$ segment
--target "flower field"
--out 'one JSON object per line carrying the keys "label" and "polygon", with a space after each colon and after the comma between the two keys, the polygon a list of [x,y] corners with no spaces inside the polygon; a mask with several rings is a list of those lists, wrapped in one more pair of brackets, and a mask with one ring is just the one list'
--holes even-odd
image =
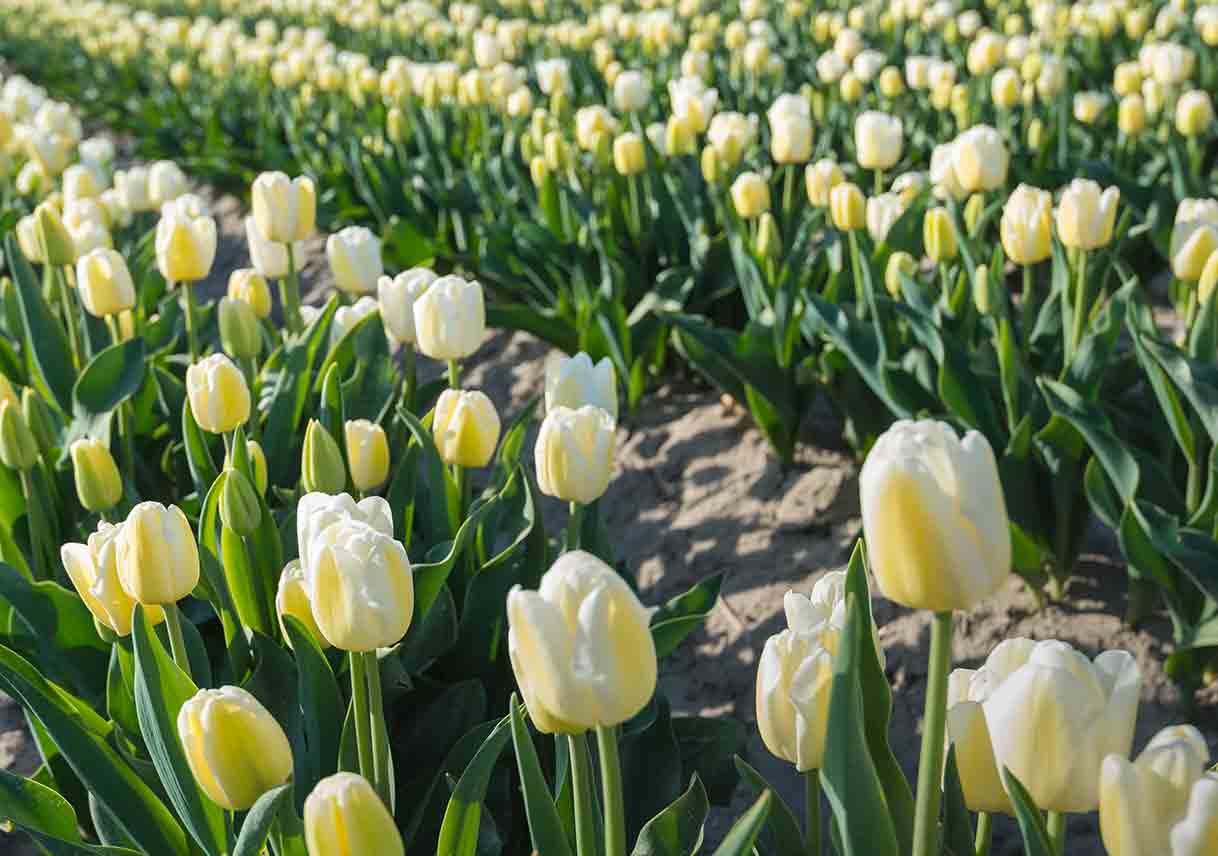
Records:
{"label": "flower field", "polygon": [[1218,673],[1218,132],[1218,6],[1179,2],[682,0],[425,2],[301,0],[0,1],[0,678],[18,761],[0,774],[2,845],[39,853],[216,856],[761,854],[1187,856],[1218,853],[1218,776],[1213,685]]}

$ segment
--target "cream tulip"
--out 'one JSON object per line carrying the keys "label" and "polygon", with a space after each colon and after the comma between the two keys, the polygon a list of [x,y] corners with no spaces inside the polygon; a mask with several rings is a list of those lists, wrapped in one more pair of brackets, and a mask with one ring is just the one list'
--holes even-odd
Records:
{"label": "cream tulip", "polygon": [[476,281],[468,281],[458,276],[450,275],[436,279],[414,303],[414,320],[419,350],[426,356],[439,360],[457,360],[470,356],[480,347],[486,331],[485,308],[482,285]]}
{"label": "cream tulip", "polygon": [[1206,263],[1218,248],[1218,199],[1185,199],[1179,203],[1171,236],[1170,249],[1172,271],[1177,278],[1186,282],[1195,282],[1199,280]]}
{"label": "cream tulip", "polygon": [[1074,249],[1091,250],[1105,246],[1111,241],[1120,194],[1119,188],[1115,186],[1102,190],[1097,183],[1088,179],[1074,179],[1063,192],[1056,213],[1056,223],[1059,238],[1066,247]]}
{"label": "cream tulip", "polygon": [[811,117],[810,107],[806,98],[801,95],[787,93],[779,96],[770,107],[767,115],[770,127],[771,143],[771,154],[776,164],[804,163],[811,157],[814,132]]}
{"label": "cream tulip", "polygon": [[336,522],[352,520],[371,526],[383,534],[391,536],[394,531],[392,512],[388,502],[382,497],[368,497],[357,502],[347,493],[328,494],[317,492],[311,492],[302,497],[297,504],[296,516],[297,538],[297,553],[307,576],[314,557],[313,540],[324,530]]}
{"label": "cream tulip", "polygon": [[77,288],[84,310],[97,317],[103,317],[120,313],[135,306],[136,300],[134,285],[126,263],[122,255],[112,249],[98,248],[80,257],[76,264]]}
{"label": "cream tulip", "polygon": [[885,170],[895,165],[901,157],[903,146],[903,127],[900,119],[878,111],[866,111],[858,116],[855,122],[855,136],[856,160],[862,168],[874,170]]}
{"label": "cream tulip", "polygon": [[1009,156],[1001,135],[993,128],[985,125],[977,125],[960,134],[952,145],[955,174],[964,193],[972,193],[996,190],[1005,183],[1008,168]]}
{"label": "cream tulip", "polygon": [[121,528],[117,546],[118,575],[123,589],[136,600],[145,605],[164,605],[173,604],[190,594],[198,583],[200,572],[198,549],[187,518],[177,506],[165,506],[157,502],[147,501],[135,505]]}
{"label": "cream tulip", "polygon": [[232,431],[249,420],[251,407],[250,392],[245,378],[241,371],[225,354],[213,354],[190,366],[186,374],[186,387],[192,412],[197,423],[204,430],[212,433],[224,434]]}
{"label": "cream tulip", "polygon": [[[96,620],[121,637],[131,634],[133,613],[136,601],[122,586],[118,575],[117,545],[123,526],[100,521],[95,532],[89,536],[86,544],[68,543],[61,547],[60,556],[68,576],[80,597]],[[160,606],[147,607],[148,618],[155,624],[165,619]]]}
{"label": "cream tulip", "polygon": [[748,171],[740,174],[733,183],[730,190],[733,205],[738,216],[747,221],[758,217],[764,212],[770,210],[770,194],[768,185],[760,175],[754,172]]}
{"label": "cream tulip", "polygon": [[586,353],[581,352],[572,357],[562,357],[551,361],[546,368],[545,397],[546,413],[558,407],[576,409],[588,405],[600,408],[616,421],[618,414],[618,401],[614,368],[609,358],[605,357],[595,364]]}
{"label": "cream tulip", "polygon": [[446,463],[469,468],[485,467],[492,459],[497,446],[501,427],[499,417],[491,400],[482,391],[448,389],[442,392],[435,406],[432,425],[434,439],[441,458]]}
{"label": "cream tulip", "polygon": [[353,484],[358,491],[367,492],[376,490],[382,486],[388,478],[390,462],[388,440],[384,429],[379,425],[366,419],[347,420],[344,427],[348,463]]}
{"label": "cream tulip", "polygon": [[349,294],[356,295],[371,294],[376,292],[378,282],[383,273],[380,241],[370,229],[360,226],[349,226],[327,238],[326,253],[337,288]]}
{"label": "cream tulip", "polygon": [[539,432],[535,447],[535,464],[539,489],[544,493],[567,502],[590,503],[602,495],[606,489],[612,473],[615,448],[615,429],[613,417],[599,407],[585,405],[576,409],[561,406],[548,410]]}
{"label": "cream tulip", "polygon": [[255,179],[251,189],[253,217],[260,233],[265,240],[281,244],[302,240],[310,236],[315,228],[316,206],[316,190],[312,179],[304,175],[293,179],[281,172],[264,172]]}
{"label": "cream tulip", "polygon": [[418,267],[401,272],[392,278],[383,275],[378,282],[377,291],[379,310],[389,339],[395,348],[404,344],[413,346],[417,339],[414,311],[414,304],[439,277],[430,269]]}
{"label": "cream tulip", "polygon": [[1007,257],[1016,264],[1025,265],[1035,264],[1050,257],[1052,250],[1052,195],[1047,191],[1021,183],[1008,198],[1004,206],[1000,224],[1001,241]]}
{"label": "cream tulip", "polygon": [[206,278],[209,274],[215,257],[217,242],[216,222],[210,216],[204,216],[191,219],[172,211],[166,211],[157,224],[155,243],[156,254],[159,270],[167,282],[192,282]]}
{"label": "cream tulip", "polygon": [[341,772],[321,780],[305,800],[303,821],[306,845],[310,856],[336,856],[340,854],[376,854],[380,856],[404,856],[405,851],[401,836],[390,812],[371,785],[358,774]]}

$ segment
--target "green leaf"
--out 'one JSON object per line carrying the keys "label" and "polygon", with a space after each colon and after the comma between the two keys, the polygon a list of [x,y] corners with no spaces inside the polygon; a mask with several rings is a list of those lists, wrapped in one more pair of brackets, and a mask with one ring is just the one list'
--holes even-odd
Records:
{"label": "green leaf", "polygon": [[457,528],[451,519],[445,492],[447,482],[443,463],[430,432],[419,419],[403,407],[399,407],[397,413],[420,448],[423,458],[420,464],[426,480],[422,486],[426,508],[426,517],[429,540],[423,543],[426,548],[450,539]]}
{"label": "green leaf", "polygon": [[250,809],[243,822],[232,856],[260,856],[275,821],[279,814],[290,801],[293,785],[289,782],[264,793]]}
{"label": "green leaf", "polygon": [[181,410],[182,432],[188,467],[198,496],[206,496],[220,475],[209,450],[206,436],[196,422],[191,407],[187,404]]}
{"label": "green leaf", "polygon": [[758,799],[749,810],[736,821],[721,844],[716,850],[714,856],[747,856],[752,853],[755,842],[769,815],[774,792],[767,790]]}
{"label": "green leaf", "polygon": [[1038,382],[1050,410],[1057,416],[1065,420],[1081,435],[1097,458],[1123,501],[1129,502],[1136,493],[1139,480],[1139,468],[1137,462],[1117,436],[1108,418],[1097,404],[1085,400],[1074,390],[1062,383],[1043,377]]}
{"label": "green leaf", "polygon": [[545,779],[530,735],[524,720],[515,694],[512,695],[510,714],[511,730],[520,779],[520,786],[534,850],[547,856],[571,856],[571,852],[548,785]]}
{"label": "green leaf", "polygon": [[189,676],[178,668],[156,637],[143,605],[135,608],[132,633],[135,656],[135,701],[142,735],[160,779],[175,810],[199,845],[212,856],[219,856],[227,851],[223,811],[202,793],[191,771],[180,741],[177,724],[179,710],[198,690]]}
{"label": "green leaf", "polygon": [[649,821],[641,830],[633,850],[633,856],[694,856],[703,843],[705,821],[710,808],[705,789],[695,773],[688,788],[679,798]]}
{"label": "green leaf", "polygon": [[293,745],[295,796],[295,804],[299,809],[317,782],[336,771],[344,707],[336,678],[319,643],[299,620],[285,614],[282,618],[293,652],[297,669],[297,698],[301,714],[300,729],[303,745]]}
{"label": "green leaf", "polygon": [[46,835],[72,842],[80,842],[76,814],[70,803],[56,791],[31,779],[20,776],[6,770],[0,770],[0,821],[9,821],[23,828],[36,830]]}
{"label": "green leaf", "polygon": [[[780,795],[775,793],[767,823],[768,830],[773,840],[774,853],[778,856],[804,856],[804,842],[800,823]],[[738,755],[735,759],[735,765],[747,787],[755,794],[762,795],[772,787],[762,775]]]}
{"label": "green leaf", "polygon": [[66,415],[72,412],[72,387],[75,380],[71,353],[63,328],[53,316],[42,296],[41,290],[31,266],[20,251],[14,233],[9,233],[5,240],[5,251],[9,270],[12,274],[24,326],[26,352],[40,384]]}
{"label": "green leaf", "polygon": [[1017,822],[1023,839],[1026,856],[1055,856],[1055,851],[1052,845],[1045,826],[1043,816],[1022,784],[1008,769],[1004,768],[1002,772],[1003,783],[1015,809]]}
{"label": "green leaf", "polygon": [[481,819],[485,807],[484,802],[493,771],[512,733],[511,716],[504,716],[486,738],[458,781],[446,808],[436,849],[437,856],[475,856]]}
{"label": "green leaf", "polygon": [[974,856],[974,836],[971,819],[965,800],[956,760],[955,745],[950,745],[948,749],[943,787],[944,795],[944,818],[943,839],[945,856]]}
{"label": "green leaf", "polygon": [[109,346],[95,355],[80,373],[73,389],[73,399],[78,409],[90,415],[98,415],[110,412],[138,391],[143,381],[145,372],[145,351],[143,339],[136,337],[123,342]]}
{"label": "green leaf", "polygon": [[703,624],[717,601],[723,578],[722,572],[701,580],[687,591],[671,599],[655,611],[651,620],[651,631],[656,648],[657,657],[664,657],[673,652],[685,638]]}
{"label": "green leaf", "polygon": [[695,772],[703,784],[713,805],[725,805],[730,802],[739,780],[734,760],[739,752],[744,752],[749,733],[743,723],[731,717],[713,717],[689,715],[678,715],[672,717],[672,729],[680,750],[682,765],[682,780],[688,780]]}

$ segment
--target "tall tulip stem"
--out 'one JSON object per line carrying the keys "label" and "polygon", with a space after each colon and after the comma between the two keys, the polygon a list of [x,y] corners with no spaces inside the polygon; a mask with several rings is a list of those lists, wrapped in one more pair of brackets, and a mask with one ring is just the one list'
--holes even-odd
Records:
{"label": "tall tulip stem", "polygon": [[287,327],[290,332],[297,333],[303,329],[300,312],[300,275],[297,266],[292,242],[287,242],[286,247],[288,263],[288,270],[287,277],[281,281],[281,298]]}
{"label": "tall tulip stem", "polygon": [[181,620],[180,611],[176,603],[162,605],[169,639],[172,657],[175,663],[187,676],[191,675],[189,659],[181,626]]}
{"label": "tall tulip stem", "polygon": [[389,747],[389,742],[384,710],[380,671],[376,651],[363,653],[364,663],[364,674],[368,700],[372,757],[375,776],[372,783],[386,805],[392,807],[390,788],[390,769],[392,762]]}
{"label": "tall tulip stem", "polygon": [[938,821],[941,799],[941,779],[943,770],[948,676],[951,663],[951,643],[953,628],[953,614],[949,611],[934,614],[932,627],[921,751],[919,760],[914,833],[914,856],[930,856],[937,852],[938,832]]}
{"label": "tall tulip stem", "polygon": [[189,353],[192,363],[198,359],[198,350],[194,298],[193,289],[188,283],[178,283],[184,310],[185,324]]}
{"label": "tall tulip stem", "polygon": [[811,769],[804,773],[805,819],[805,853],[809,856],[821,856],[821,798],[819,769]]}
{"label": "tall tulip stem", "polygon": [[352,714],[355,723],[359,773],[375,787],[375,761],[373,755],[371,725],[369,710],[366,671],[366,662],[362,652],[350,651],[348,657],[351,682]]}
{"label": "tall tulip stem", "polygon": [[569,507],[569,519],[566,536],[566,550],[570,551],[581,549],[584,506],[580,503],[572,501]]}
{"label": "tall tulip stem", "polygon": [[1047,829],[1054,854],[1061,856],[1065,853],[1065,848],[1067,817],[1066,813],[1049,811],[1047,817]]}
{"label": "tall tulip stem", "polygon": [[604,810],[604,856],[625,856],[626,844],[624,802],[619,751],[615,727],[598,725],[596,729],[602,781],[602,799]]}
{"label": "tall tulip stem", "polygon": [[975,850],[976,856],[989,856],[991,850],[992,840],[992,817],[990,813],[986,812],[979,812],[978,817],[977,828],[975,840]]}
{"label": "tall tulip stem", "polygon": [[417,357],[414,344],[408,344],[404,346],[403,364],[403,403],[407,410],[414,414],[416,405],[417,383]]}
{"label": "tall tulip stem", "polygon": [[61,309],[69,343],[71,356],[76,367],[80,368],[84,360],[83,348],[78,332],[76,314],[67,272],[71,266],[65,266],[59,273],[59,293],[61,301]]}
{"label": "tall tulip stem", "polygon": [[448,375],[449,387],[455,390],[460,388],[460,366],[457,360],[448,360]]}
{"label": "tall tulip stem", "polygon": [[577,856],[595,856],[598,848],[595,838],[595,823],[593,813],[593,780],[587,745],[586,733],[568,735],[569,755],[572,779],[576,834],[576,846]]}

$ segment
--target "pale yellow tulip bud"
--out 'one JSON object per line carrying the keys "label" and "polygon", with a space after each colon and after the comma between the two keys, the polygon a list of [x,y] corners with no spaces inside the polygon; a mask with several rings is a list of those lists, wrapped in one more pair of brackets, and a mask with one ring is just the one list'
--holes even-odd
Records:
{"label": "pale yellow tulip bud", "polygon": [[349,226],[327,238],[326,253],[337,287],[348,294],[357,295],[374,293],[383,271],[380,241],[370,229],[360,226]]}
{"label": "pale yellow tulip bud", "polygon": [[1111,241],[1120,194],[1119,188],[1115,186],[1102,190],[1098,184],[1088,179],[1075,179],[1064,191],[1057,208],[1056,223],[1059,238],[1066,247],[1087,250],[1092,250],[1105,246]]}
{"label": "pale yellow tulip bud", "polygon": [[828,159],[822,159],[808,166],[805,171],[805,178],[806,190],[809,201],[813,206],[820,208],[830,207],[830,194],[833,188],[845,180],[843,171],[835,161]]}
{"label": "pale yellow tulip bud", "polygon": [[0,401],[0,461],[9,468],[20,471],[27,471],[37,463],[39,452],[35,439],[23,417],[20,404],[14,400]]}
{"label": "pale yellow tulip bud", "polygon": [[927,255],[935,263],[951,262],[956,257],[958,250],[955,232],[949,212],[943,207],[934,207],[925,212],[923,224],[923,240]]}
{"label": "pale yellow tulip bud", "polygon": [[885,288],[894,299],[899,297],[902,292],[902,275],[913,277],[917,269],[917,262],[910,253],[902,251],[896,251],[889,257],[885,270]]}
{"label": "pale yellow tulip bud", "polygon": [[76,264],[77,289],[83,306],[90,314],[100,318],[134,308],[136,302],[135,288],[126,263],[120,254],[112,249],[98,248],[80,257]]}
{"label": "pale yellow tulip bud", "polygon": [[346,474],[341,452],[336,441],[327,429],[317,419],[312,419],[307,426],[302,451],[301,479],[305,489],[310,492],[339,493],[346,484]]}
{"label": "pale yellow tulip bud", "polygon": [[474,353],[482,343],[486,329],[485,307],[482,285],[476,281],[452,275],[436,279],[413,304],[414,321],[418,347],[423,354],[436,360],[453,360],[462,359]]}
{"label": "pale yellow tulip bud", "polygon": [[177,720],[178,734],[189,766],[199,786],[214,803],[230,811],[243,811],[250,808],[266,792],[286,782],[292,776],[293,762],[291,746],[282,728],[268,710],[247,691],[233,686],[225,686],[218,689],[202,689],[179,708]]}
{"label": "pale yellow tulip bud", "polygon": [[830,206],[831,218],[835,227],[842,231],[851,231],[865,228],[866,224],[865,217],[866,202],[861,189],[852,182],[840,182],[830,190]]}
{"label": "pale yellow tulip bud", "polygon": [[967,193],[991,191],[1001,187],[1006,179],[1009,161],[1009,155],[1000,134],[993,128],[985,125],[977,125],[959,135],[951,147],[955,174],[962,190]]}
{"label": "pale yellow tulip bud", "polygon": [[1175,124],[1177,129],[1182,135],[1191,137],[1206,133],[1212,125],[1214,120],[1214,110],[1213,103],[1208,93],[1201,90],[1193,90],[1183,94],[1177,102],[1175,117]]}
{"label": "pale yellow tulip bud", "polygon": [[269,317],[272,306],[270,289],[265,277],[255,269],[251,268],[235,269],[230,276],[227,288],[227,296],[232,299],[241,301],[249,305],[258,321]]}
{"label": "pale yellow tulip bud", "polygon": [[880,73],[878,83],[881,94],[888,98],[895,98],[901,95],[905,89],[905,84],[900,69],[894,66],[887,66]]}
{"label": "pale yellow tulip bud", "polygon": [[1131,137],[1140,135],[1145,129],[1147,120],[1147,112],[1144,99],[1139,93],[1133,93],[1122,98],[1118,106],[1118,127],[1121,132]]}
{"label": "pale yellow tulip bud", "polygon": [[167,209],[157,224],[155,244],[158,267],[165,280],[170,283],[191,282],[207,278],[214,261],[217,243],[216,222],[209,216],[201,216],[192,219],[175,210]]}
{"label": "pale yellow tulip bud", "polygon": [[1172,271],[1177,278],[1186,282],[1195,282],[1201,278],[1203,269],[1210,257],[1218,248],[1218,201],[1211,199],[1184,199],[1178,206],[1170,244]]}
{"label": "pale yellow tulip bud", "polygon": [[198,583],[200,566],[197,545],[186,516],[177,506],[165,506],[157,502],[145,501],[134,507],[123,524],[117,547],[118,573],[123,589],[140,603],[156,605],[173,604],[190,594]]}
{"label": "pale yellow tulip bud", "polygon": [[225,354],[213,354],[192,365],[187,371],[186,384],[189,401],[196,421],[203,430],[219,434],[228,433],[247,421],[250,414],[250,393],[244,376]]}
{"label": "pale yellow tulip bud", "polygon": [[576,409],[560,406],[549,409],[540,429],[535,448],[535,463],[539,488],[544,493],[568,502],[590,503],[604,493],[612,473],[615,447],[614,421],[610,414],[596,406],[586,405]]}
{"label": "pale yellow tulip bud", "polygon": [[646,156],[644,144],[641,136],[634,132],[627,132],[620,135],[614,140],[613,149],[614,167],[621,176],[632,176],[641,173],[646,167]]}
{"label": "pale yellow tulip bud", "polygon": [[378,856],[404,856],[405,852],[401,836],[389,811],[369,783],[357,774],[342,772],[321,780],[306,799],[304,809],[305,839],[310,856],[327,856],[344,853],[357,854],[374,853]]}
{"label": "pale yellow tulip bud", "polygon": [[900,158],[903,147],[903,127],[900,119],[877,111],[866,111],[855,120],[855,135],[856,159],[860,166],[866,169],[881,170],[888,169],[895,165]]}
{"label": "pale yellow tulip bud", "polygon": [[734,207],[738,215],[744,219],[754,219],[770,209],[770,194],[768,185],[760,175],[754,172],[744,172],[739,175],[731,186],[731,195]]}
{"label": "pale yellow tulip bud", "polygon": [[500,420],[493,404],[485,394],[476,390],[471,391],[448,389],[443,392],[436,403],[432,422],[433,435],[441,458],[447,463],[469,468],[485,467],[492,458],[499,439]]}
{"label": "pale yellow tulip bud", "polygon": [[115,462],[107,446],[99,440],[86,438],[72,442],[70,449],[77,494],[82,506],[89,511],[96,513],[106,511],[117,505],[123,494],[122,480]]}
{"label": "pale yellow tulip bud", "polygon": [[66,266],[74,263],[78,256],[75,242],[65,225],[58,209],[46,201],[36,207],[33,215],[40,257],[47,263],[54,266]]}
{"label": "pale yellow tulip bud", "polygon": [[348,460],[353,484],[360,492],[369,492],[378,489],[388,478],[390,460],[387,436],[382,427],[366,419],[347,420],[345,427],[345,435]]}

